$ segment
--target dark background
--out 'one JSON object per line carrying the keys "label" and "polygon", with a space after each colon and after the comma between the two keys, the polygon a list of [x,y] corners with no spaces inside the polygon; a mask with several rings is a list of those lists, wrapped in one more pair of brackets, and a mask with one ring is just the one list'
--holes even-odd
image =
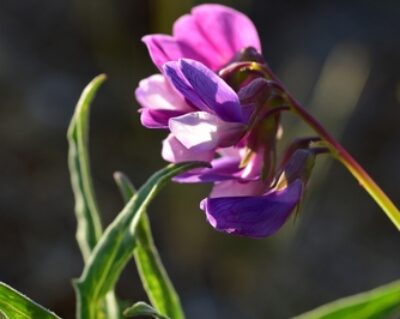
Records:
{"label": "dark background", "polygon": [[[100,92],[94,104],[91,120],[91,156],[94,181],[105,224],[109,223],[123,205],[111,176],[116,169],[126,172],[139,187],[153,171],[165,165],[160,157],[160,144],[165,132],[147,130],[140,126],[133,92],[139,80],[155,72],[140,37],[148,33],[169,32],[173,21],[197,2],[162,0],[69,0],[1,0],[0,5],[0,278],[65,318],[72,318],[74,313],[74,294],[70,279],[80,276],[82,261],[75,240],[74,206],[67,167],[66,130],[76,102],[84,85],[98,73],[106,73],[109,79]],[[400,274],[399,234],[380,209],[341,165],[322,157],[314,172],[303,208],[299,216],[291,221],[275,236],[259,241],[219,234],[207,225],[197,203],[207,194],[207,186],[169,185],[151,206],[150,213],[157,243],[168,270],[181,295],[188,318],[287,318],[339,297],[372,288],[398,278]],[[288,1],[220,1],[243,11],[253,19],[262,38],[264,53],[269,63],[291,90],[343,143],[396,203],[400,204],[400,104],[400,1]],[[119,295],[131,303],[145,298],[133,264],[129,264],[118,286]],[[287,136],[303,134],[306,130],[290,117],[285,126]]]}

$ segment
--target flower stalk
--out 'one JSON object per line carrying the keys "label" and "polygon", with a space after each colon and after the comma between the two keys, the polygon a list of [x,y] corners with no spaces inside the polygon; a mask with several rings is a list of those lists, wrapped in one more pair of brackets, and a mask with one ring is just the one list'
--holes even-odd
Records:
{"label": "flower stalk", "polygon": [[336,139],[320,125],[318,121],[301,106],[298,102],[288,95],[286,95],[291,105],[293,112],[303,119],[326,143],[332,156],[344,165],[360,184],[381,208],[394,224],[399,231],[400,229],[400,211],[390,199],[362,167]]}
{"label": "flower stalk", "polygon": [[355,178],[380,207],[400,232],[400,211],[396,206],[384,192],[369,175],[363,168],[349,153],[311,114],[307,112],[305,108],[295,99],[289,94],[287,90],[279,79],[266,64],[252,63],[250,67],[263,73],[266,78],[274,82],[281,88],[283,96],[288,103],[291,110],[312,128],[325,143],[332,156],[346,167],[346,168]]}

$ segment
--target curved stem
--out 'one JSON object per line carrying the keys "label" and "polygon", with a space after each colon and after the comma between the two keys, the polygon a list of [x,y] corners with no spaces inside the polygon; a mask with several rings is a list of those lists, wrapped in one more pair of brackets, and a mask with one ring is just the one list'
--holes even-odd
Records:
{"label": "curved stem", "polygon": [[290,104],[292,111],[304,120],[326,143],[333,157],[343,164],[381,208],[395,225],[398,230],[400,230],[400,211],[390,199],[361,166],[333,136],[310,114],[303,108],[301,104],[294,99],[288,92],[282,83],[270,69],[267,65],[253,64],[254,68],[263,70],[267,75],[267,77],[277,83],[281,88],[284,96]]}
{"label": "curved stem", "polygon": [[345,148],[335,140],[333,136],[322,127],[300,104],[291,97],[287,96],[292,105],[293,111],[315,130],[318,135],[327,142],[327,146],[331,151],[332,156],[334,157],[344,165],[357,180],[360,184],[371,196],[382,209],[400,231],[400,213],[398,209],[395,205],[375,182],[353,157],[349,154]]}

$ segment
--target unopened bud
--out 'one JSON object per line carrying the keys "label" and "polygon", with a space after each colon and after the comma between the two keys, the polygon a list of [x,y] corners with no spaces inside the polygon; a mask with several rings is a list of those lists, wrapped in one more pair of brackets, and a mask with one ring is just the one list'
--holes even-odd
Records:
{"label": "unopened bud", "polygon": [[300,149],[308,149],[311,145],[313,143],[317,143],[321,141],[321,138],[316,136],[312,136],[314,137],[304,137],[296,139],[291,143],[284,153],[283,159],[282,159],[281,163],[281,167],[284,167],[291,158],[296,151]]}
{"label": "unopened bud", "polygon": [[311,149],[297,149],[293,154],[284,166],[280,174],[278,175],[276,185],[276,189],[282,189],[287,187],[291,183],[298,179],[299,179],[305,184],[307,183],[315,163],[315,152]]}
{"label": "unopened bud", "polygon": [[242,105],[251,104],[257,104],[255,105],[264,104],[268,100],[272,93],[273,89],[269,81],[263,78],[256,78],[239,90],[238,94]]}

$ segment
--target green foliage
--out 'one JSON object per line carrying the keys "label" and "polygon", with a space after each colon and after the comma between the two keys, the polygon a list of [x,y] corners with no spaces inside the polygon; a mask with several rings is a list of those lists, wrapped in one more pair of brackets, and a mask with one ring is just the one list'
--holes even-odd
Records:
{"label": "green foliage", "polygon": [[128,261],[135,246],[135,239],[137,226],[147,206],[164,185],[174,176],[188,170],[198,167],[204,166],[204,163],[195,163],[182,163],[174,165],[169,165],[165,168],[157,172],[149,179],[129,201],[113,222],[108,227],[99,241],[89,259],[79,280],[75,281],[75,285],[78,296],[77,312],[80,319],[95,319],[97,310],[101,300],[114,286],[122,270]]}
{"label": "green foliage", "polygon": [[340,299],[322,306],[316,309],[294,318],[295,319],[379,319],[400,318],[400,281],[395,282],[363,293]]}
{"label": "green foliage", "polygon": [[[88,260],[90,255],[102,233],[100,213],[96,201],[90,169],[89,152],[89,123],[90,107],[99,87],[103,84],[106,79],[106,75],[99,75],[90,82],[84,90],[76,106],[75,111],[70,123],[67,135],[69,146],[69,150],[68,159],[72,186],[75,199],[75,211],[77,222],[77,231],[76,236],[85,264]],[[104,310],[100,306],[98,310],[98,316],[103,316],[104,311],[107,315],[107,319],[116,319],[120,318],[120,310],[114,292],[110,291],[107,295],[104,304]]]}
{"label": "green foliage", "polygon": [[96,202],[91,178],[88,147],[89,149],[89,124],[90,106],[99,88],[106,79],[105,75],[99,75],[90,82],[84,90],[76,106],[75,111],[70,123],[67,135],[69,146],[68,160],[72,186],[75,199],[75,211],[78,225],[76,237],[84,259],[86,262],[102,233],[102,228],[100,220],[100,216]]}
{"label": "green foliage", "polygon": [[127,317],[147,316],[151,316],[156,319],[169,319],[169,317],[166,317],[157,312],[153,307],[144,302],[138,302],[124,311],[124,316]]}
{"label": "green foliage", "polygon": [[0,282],[0,318],[15,319],[61,319],[53,313],[47,310],[22,294],[4,283]]}
{"label": "green foliage", "polygon": [[[146,213],[144,212],[137,227],[136,238],[136,247],[134,253],[135,260],[143,286],[153,306],[162,314],[175,319],[185,318],[183,312],[179,298],[162,263],[158,252],[153,240],[149,220]],[[123,197],[126,202],[133,196],[135,191],[133,185],[125,175],[121,173],[115,173],[114,177]]]}

